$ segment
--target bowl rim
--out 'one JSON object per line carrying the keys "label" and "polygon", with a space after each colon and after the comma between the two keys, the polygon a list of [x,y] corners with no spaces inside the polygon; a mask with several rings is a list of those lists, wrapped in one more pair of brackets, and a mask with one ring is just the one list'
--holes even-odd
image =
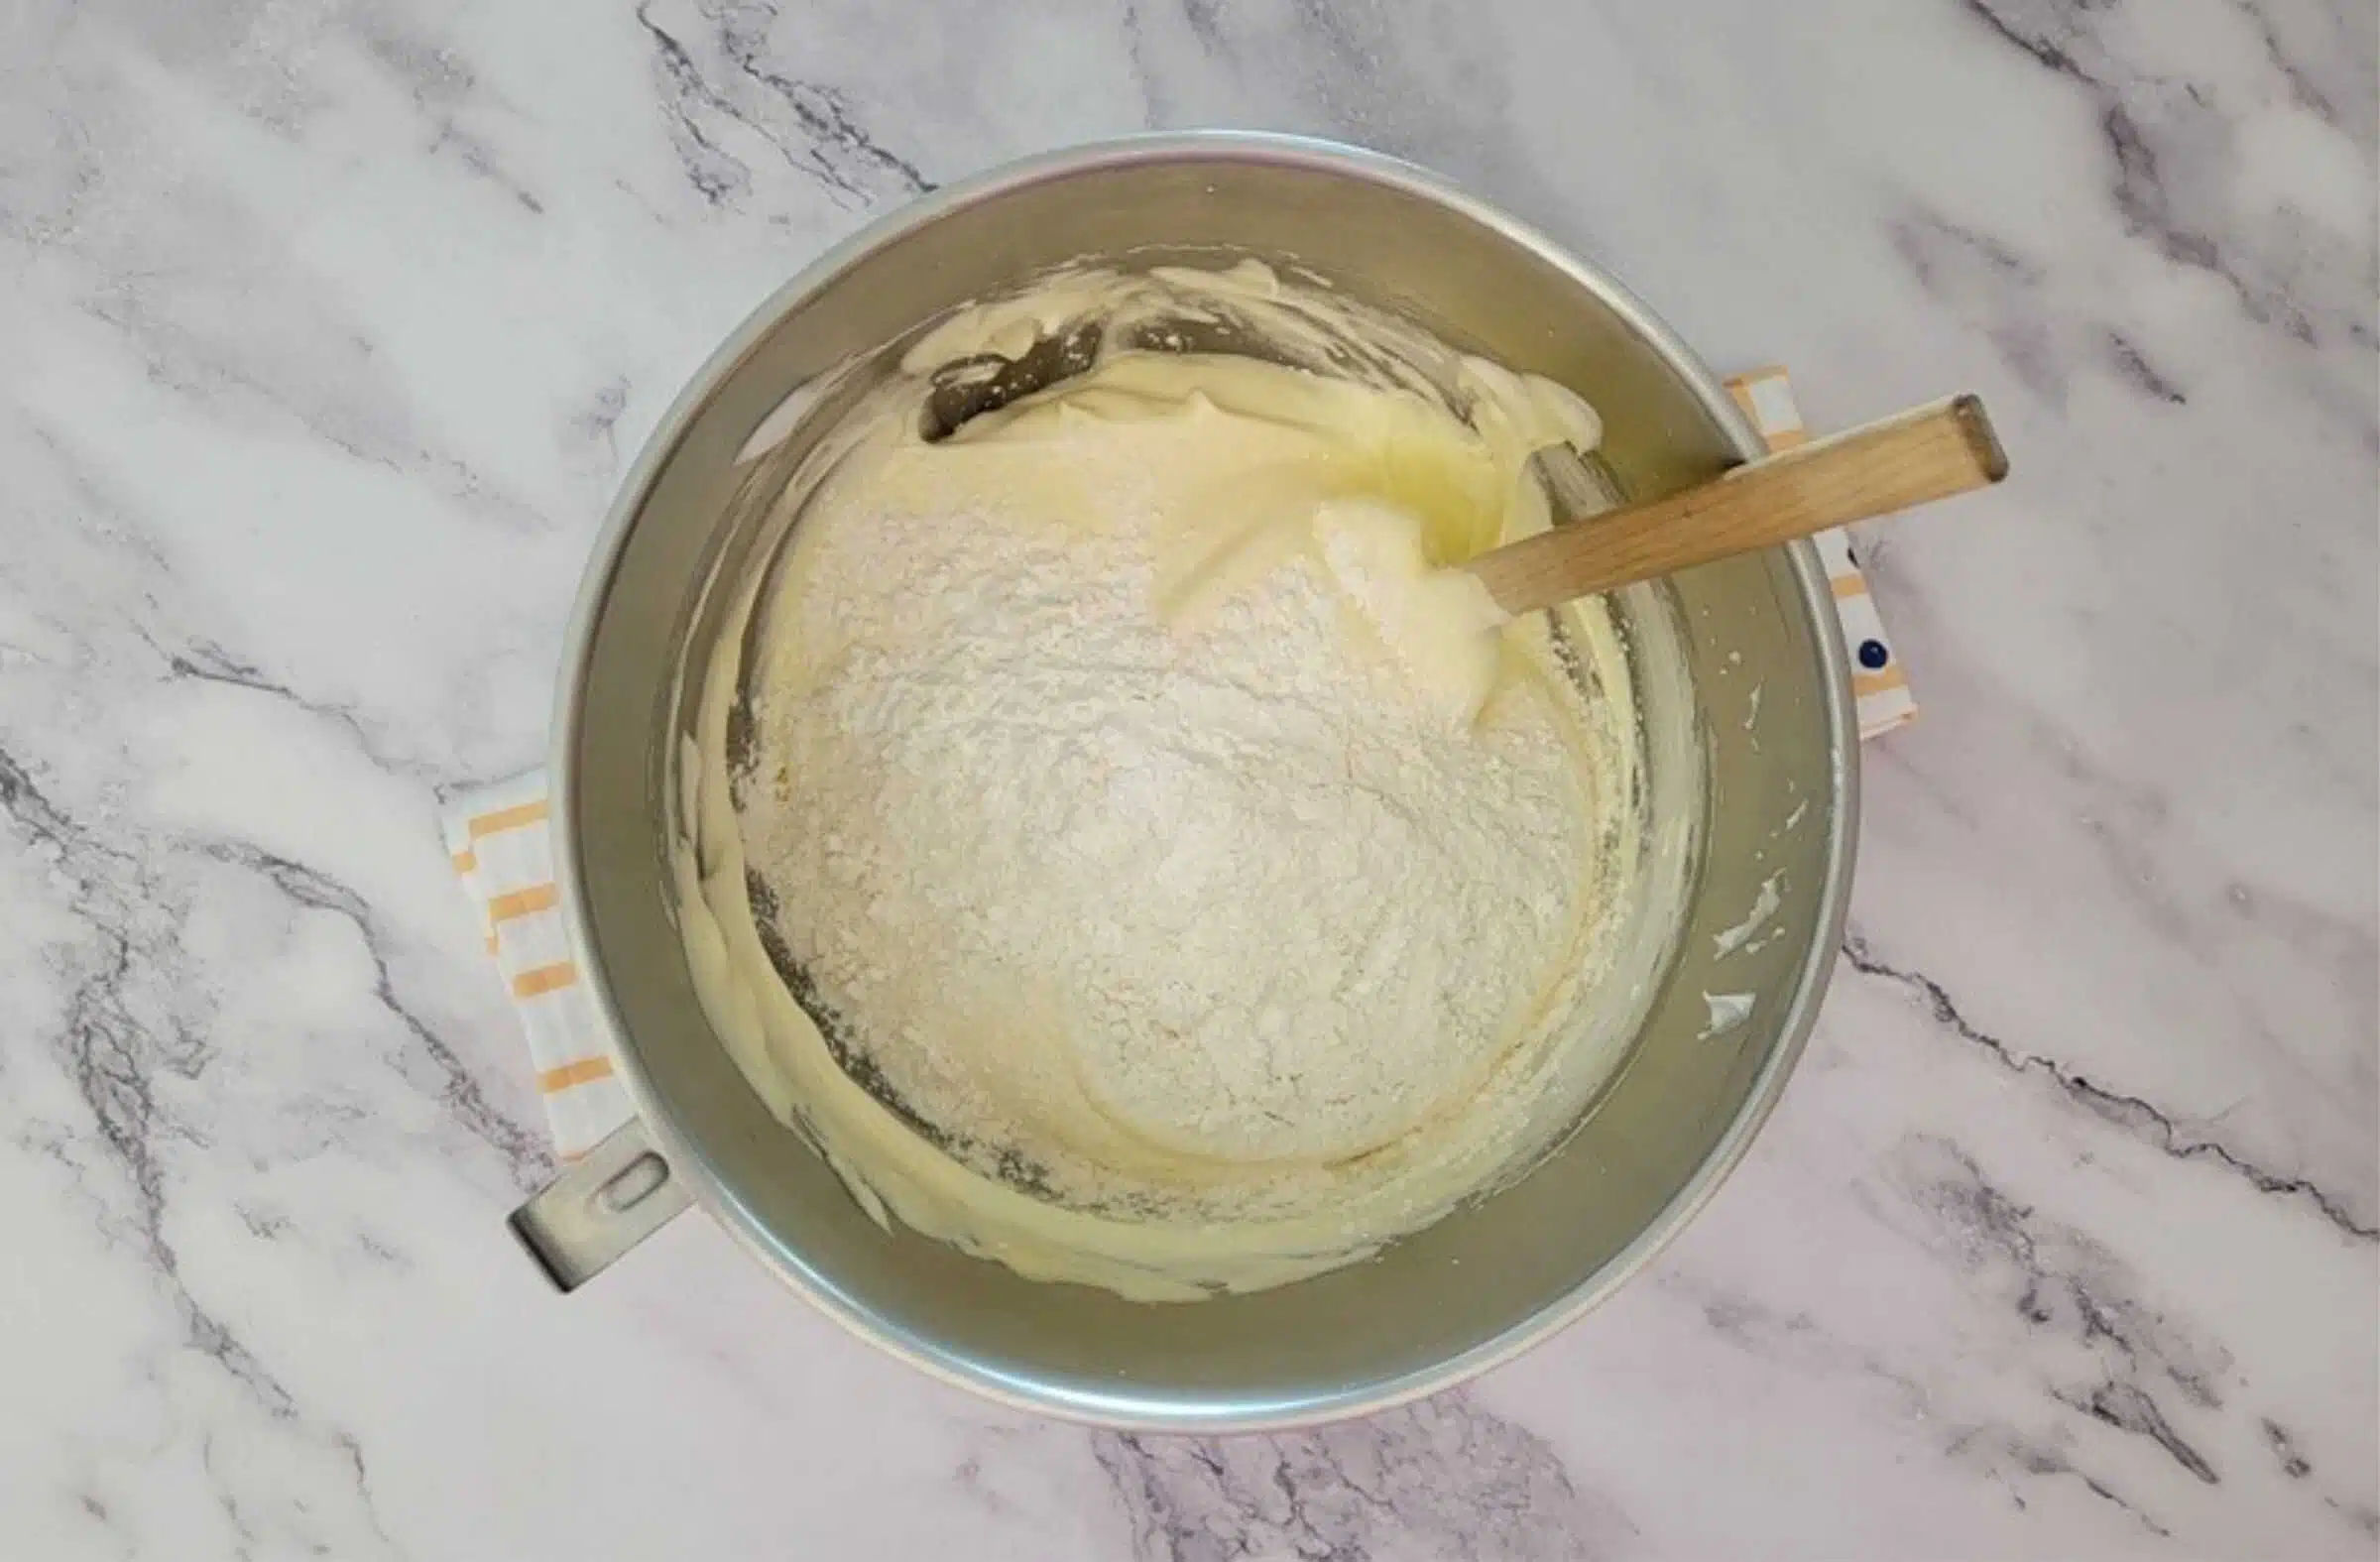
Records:
{"label": "bowl rim", "polygon": [[583,881],[571,778],[594,640],[620,560],[658,475],[704,408],[794,304],[912,232],[1022,187],[1115,168],[1208,161],[1274,164],[1381,184],[1447,207],[1528,251],[1600,300],[1656,350],[1695,394],[1745,461],[1764,455],[1764,445],[1724,386],[1683,340],[1620,283],[1540,231],[1418,166],[1370,150],[1311,137],[1252,131],[1208,130],[1143,134],[1082,144],[1000,165],[912,200],[829,248],[768,297],[696,371],[646,439],[597,534],[566,628],[548,755],[555,874],[561,910],[613,1061],[648,1137],[688,1183],[699,1205],[750,1254],[821,1311],[873,1346],[952,1385],[1020,1409],[1119,1430],[1209,1433],[1291,1430],[1389,1409],[1456,1385],[1514,1359],[1565,1329],[1639,1272],[1715,1196],[1774,1110],[1811,1034],[1843,940],[1856,847],[1859,783],[1858,739],[1847,658],[1822,559],[1806,540],[1785,549],[1803,605],[1817,633],[1834,795],[1816,937],[1794,978],[1783,1025],[1733,1120],[1697,1170],[1624,1248],[1590,1277],[1498,1334],[1426,1367],[1282,1404],[1177,1402],[1019,1382],[950,1350],[892,1331],[807,1264],[737,1200],[658,1099],[593,951],[591,910]]}

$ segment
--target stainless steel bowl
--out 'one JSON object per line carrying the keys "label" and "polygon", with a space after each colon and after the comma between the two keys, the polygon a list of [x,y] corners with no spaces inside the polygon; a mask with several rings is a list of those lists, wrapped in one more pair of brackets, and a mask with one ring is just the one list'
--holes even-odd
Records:
{"label": "stainless steel bowl", "polygon": [[[945,309],[1076,258],[1236,251],[1291,261],[1359,298],[1405,311],[1458,345],[1573,386],[1604,414],[1609,468],[1630,496],[1656,495],[1757,454],[1757,443],[1716,379],[1629,293],[1525,226],[1410,166],[1310,140],[1207,133],[1124,141],[1035,158],[939,192],[881,221],[788,283],[712,358],[662,421],[630,475],[589,567],[563,665],[552,767],[560,893],[638,1120],[516,1214],[515,1228],[561,1285],[572,1286],[688,1203],[695,1202],[794,1289],[869,1340],[955,1382],[1021,1405],[1123,1426],[1229,1430],[1302,1423],[1379,1408],[1445,1386],[1507,1359],[1582,1314],[1644,1263],[1712,1194],[1772,1108],[1808,1034],[1840,938],[1854,846],[1856,744],[1845,660],[1821,565],[1806,544],[1695,570],[1667,587],[1697,697],[1705,787],[1701,853],[1681,943],[1626,1068],[1576,1134],[1529,1175],[1364,1263],[1278,1289],[1185,1305],[1142,1305],[1088,1287],[1034,1282],[934,1241],[874,1225],[805,1142],[770,1115],[715,1038],[691,983],[674,918],[663,848],[674,816],[667,782],[689,641],[706,633],[705,585],[747,545],[760,482],[738,452],[794,389],[896,342]],[[1720,935],[1750,914],[1766,884],[1780,897],[1760,938],[1723,955]],[[1750,1018],[1717,1029],[1708,994],[1750,994]],[[830,396],[796,423],[784,448],[796,450],[837,411]]]}

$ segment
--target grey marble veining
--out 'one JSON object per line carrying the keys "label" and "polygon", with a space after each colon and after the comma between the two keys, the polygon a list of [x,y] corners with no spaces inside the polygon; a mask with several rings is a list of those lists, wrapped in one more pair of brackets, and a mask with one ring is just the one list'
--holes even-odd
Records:
{"label": "grey marble veining", "polygon": [[[1796,7],[1115,0],[1002,8],[654,0],[587,7],[223,0],[176,6],[26,0],[0,19],[0,1195],[21,1260],[0,1282],[0,1527],[23,1555],[1283,1557],[2370,1556],[2380,1544],[2380,268],[2374,238],[2380,26],[2369,6],[2295,0],[1838,0]],[[689,370],[771,287],[876,212],[1002,158],[1132,129],[1221,122],[1360,140],[1437,166],[1609,264],[1722,368],[1783,360],[1820,425],[1967,386],[1991,401],[2019,476],[1958,517],[1875,530],[1861,545],[1926,714],[1870,751],[1855,923],[1810,1056],[1747,1165],[1655,1268],[1554,1343],[1466,1390],[1346,1427],[1226,1441],[1101,1435],[980,1406],[882,1360],[790,1302],[705,1226],[685,1221],[567,1304],[527,1273],[499,1219],[550,1167],[525,1062],[435,840],[435,799],[539,756],[561,621],[611,487]]]}

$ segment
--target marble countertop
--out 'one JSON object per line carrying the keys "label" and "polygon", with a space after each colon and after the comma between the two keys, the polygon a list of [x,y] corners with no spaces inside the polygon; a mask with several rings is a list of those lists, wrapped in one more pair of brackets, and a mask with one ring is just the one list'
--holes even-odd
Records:
{"label": "marble countertop", "polygon": [[[2380,1545],[2380,1076],[2376,1076],[2375,21],[2349,0],[1825,0],[1813,5],[1100,3],[651,0],[635,5],[18,2],[0,19],[0,1194],[16,1259],[0,1285],[0,1527],[18,1556],[1173,1558],[2370,1557]],[[687,1219],[566,1303],[529,1272],[501,1218],[550,1167],[523,1050],[434,835],[437,798],[539,759],[561,626],[590,538],[629,456],[711,345],[819,248],[916,192],[1010,156],[1124,130],[1215,123],[1301,129],[1368,143],[1438,167],[1609,264],[1722,368],[1783,360],[1821,427],[1964,387],[1994,407],[2019,476],[1958,517],[1876,534],[1865,556],[1926,715],[1870,749],[1854,922],[1810,1055],[1746,1165],[1650,1272],[1555,1342],[1462,1392],[1323,1432],[1211,1442],[1099,1434],[979,1404],[878,1357],[789,1299],[707,1223]]]}

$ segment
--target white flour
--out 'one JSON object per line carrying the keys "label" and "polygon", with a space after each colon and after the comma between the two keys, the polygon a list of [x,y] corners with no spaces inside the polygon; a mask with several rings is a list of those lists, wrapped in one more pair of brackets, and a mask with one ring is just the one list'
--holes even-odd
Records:
{"label": "white flour", "polygon": [[1232,1161],[1338,1161],[1380,1145],[1467,1099],[1573,953],[1592,839],[1581,766],[1541,685],[1514,684],[1476,729],[1452,727],[1355,628],[1317,570],[1302,561],[1237,597],[1192,634],[1152,618],[1144,547],[1029,534],[986,518],[887,515],[828,530],[804,550],[803,595],[831,605],[766,692],[760,722],[778,767],[746,800],[746,843],[781,907],[780,931],[893,1094],[934,1127],[987,1152],[1018,1148],[1059,1191],[1096,1197],[1067,1163],[1129,1155],[1137,1140],[1172,1155]]}

